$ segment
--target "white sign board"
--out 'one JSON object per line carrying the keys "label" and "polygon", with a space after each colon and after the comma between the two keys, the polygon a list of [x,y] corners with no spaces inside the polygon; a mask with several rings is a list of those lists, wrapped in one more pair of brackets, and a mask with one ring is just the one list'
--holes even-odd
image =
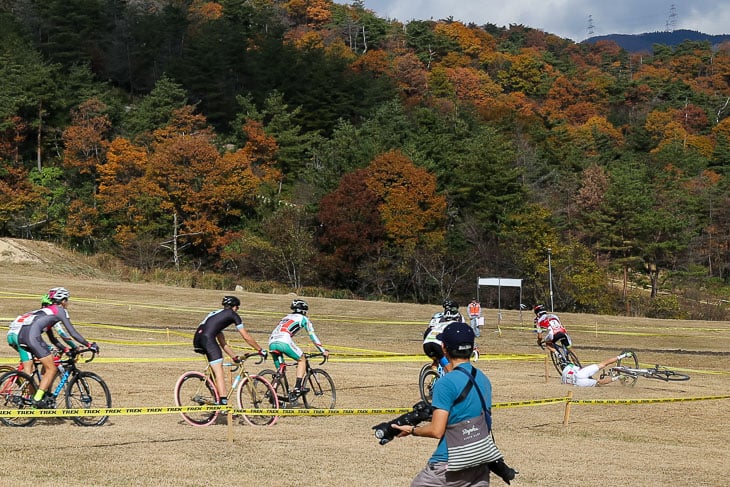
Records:
{"label": "white sign board", "polygon": [[522,279],[502,278],[478,278],[478,286],[487,286],[510,287],[521,287]]}

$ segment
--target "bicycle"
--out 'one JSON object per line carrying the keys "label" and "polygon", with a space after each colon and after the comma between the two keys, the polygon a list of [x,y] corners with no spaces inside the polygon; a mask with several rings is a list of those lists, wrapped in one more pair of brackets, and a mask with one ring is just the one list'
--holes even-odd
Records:
{"label": "bicycle", "polygon": [[310,359],[317,357],[324,357],[318,365],[323,365],[329,358],[322,353],[305,353],[306,371],[302,384],[301,396],[294,396],[291,391],[286,371],[289,366],[296,367],[296,362],[286,363],[286,357],[279,351],[271,350],[270,352],[275,362],[279,364],[276,370],[268,369],[260,371],[259,375],[268,378],[274,390],[279,403],[284,408],[298,407],[299,398],[301,397],[304,407],[310,409],[334,409],[336,400],[336,391],[334,381],[326,371],[320,368],[313,368],[310,364]]}
{"label": "bicycle", "polygon": [[[66,409],[89,409],[108,408],[112,406],[111,394],[107,385],[100,376],[92,372],[78,370],[76,365],[79,357],[83,354],[91,352],[91,357],[83,362],[88,363],[93,361],[97,353],[94,349],[85,348],[80,350],[71,350],[66,353],[66,358],[54,357],[60,373],[57,384],[51,393],[47,393],[44,398],[45,407],[52,409],[57,408],[60,394],[65,391],[64,395]],[[0,408],[24,410],[33,408],[33,398],[38,388],[36,379],[40,380],[39,366],[32,376],[21,370],[15,369],[0,376]],[[32,425],[37,421],[38,417],[19,416],[15,417],[0,417],[0,421],[7,425],[23,427]],[[99,426],[104,424],[109,416],[74,416],[72,418],[76,424],[83,426]]]}
{"label": "bicycle", "polygon": [[[608,369],[604,374],[610,375],[614,381],[618,381],[627,386],[633,386],[637,381],[638,377],[642,377],[659,380],[667,382],[672,381],[685,381],[690,379],[689,375],[671,370],[656,364],[653,368],[640,368],[637,356],[634,352],[628,351],[632,354],[631,356],[617,361],[616,365]],[[628,352],[624,351],[622,354]]]}
{"label": "bicycle", "polygon": [[[262,376],[249,374],[244,367],[245,360],[257,356],[261,358],[256,364],[261,364],[265,358],[257,352],[243,354],[239,363],[223,363],[224,367],[229,367],[231,372],[237,372],[228,393],[227,398],[230,402],[231,396],[235,392],[239,409],[278,409],[279,404],[272,385]],[[174,387],[174,398],[176,406],[209,406],[220,405],[220,395],[217,389],[213,372],[211,367],[209,363],[204,371],[187,371],[180,376]],[[194,426],[206,426],[215,422],[222,409],[181,412],[184,421]],[[273,425],[279,417],[275,415],[264,415],[242,414],[243,421],[252,426],[266,426]]]}
{"label": "bicycle", "polygon": [[[553,342],[549,348],[552,348],[550,355],[551,360],[555,368],[559,374],[562,374],[563,369],[569,364],[573,364],[582,367],[581,363],[576,355],[572,350],[568,338],[563,338],[554,342]],[[539,346],[544,350],[545,348],[545,341]]]}
{"label": "bicycle", "polygon": [[[432,400],[432,390],[436,381],[446,373],[442,365],[440,363],[435,370],[433,367],[433,362],[424,364],[419,373],[419,392],[422,400],[430,404]],[[480,354],[478,346],[476,344],[469,359],[473,362],[478,361]]]}

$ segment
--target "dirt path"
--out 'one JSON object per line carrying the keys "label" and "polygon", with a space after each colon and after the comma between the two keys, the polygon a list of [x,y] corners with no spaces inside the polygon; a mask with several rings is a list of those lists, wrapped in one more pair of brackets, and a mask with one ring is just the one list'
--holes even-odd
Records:
{"label": "dirt path", "polygon": [[[727,460],[728,400],[698,399],[730,394],[730,323],[641,320],[581,315],[563,316],[576,344],[576,352],[584,362],[598,361],[625,348],[636,349],[643,364],[658,363],[689,372],[690,382],[671,384],[641,380],[632,389],[614,385],[602,388],[579,389],[560,385],[553,373],[546,383],[544,365],[529,325],[520,322],[518,313],[503,312],[502,336],[495,334],[494,310],[485,310],[488,328],[479,342],[484,355],[477,365],[492,379],[494,403],[533,402],[529,405],[494,407],[495,435],[509,463],[520,471],[515,486],[540,486],[568,483],[573,486],[620,485],[644,486],[677,485],[725,486],[730,475],[730,464]],[[384,446],[378,445],[370,427],[391,418],[393,414],[347,414],[324,417],[289,417],[266,429],[234,424],[234,441],[228,444],[226,423],[203,428],[190,427],[176,415],[114,416],[101,428],[81,428],[66,420],[42,419],[31,429],[0,428],[0,440],[8,453],[0,458],[3,485],[28,486],[84,485],[89,486],[212,486],[244,484],[263,486],[407,486],[435,448],[435,439],[400,438]],[[48,275],[32,261],[10,263],[0,251],[0,322],[3,326],[18,313],[32,308],[48,287],[65,284],[72,292],[70,314],[82,333],[101,344],[101,359],[82,367],[100,374],[110,385],[115,407],[172,406],[172,387],[182,371],[204,365],[190,349],[191,332],[203,316],[219,304],[222,292],[95,279],[69,274]],[[390,408],[411,406],[419,399],[415,381],[421,364],[420,334],[434,307],[308,298],[318,334],[334,355],[325,367],[337,383],[338,408]],[[292,296],[241,293],[244,319],[250,332],[263,343],[279,317],[285,313]],[[572,405],[569,424],[563,425],[565,404],[538,404],[543,399],[568,395],[584,403]],[[36,460],[48,444],[57,446],[52,462]],[[14,362],[14,352],[7,345],[0,346],[0,362]],[[599,401],[634,399],[633,404],[603,404]],[[242,341],[229,334],[234,347],[243,348]],[[392,354],[411,354],[417,358],[396,357]]]}

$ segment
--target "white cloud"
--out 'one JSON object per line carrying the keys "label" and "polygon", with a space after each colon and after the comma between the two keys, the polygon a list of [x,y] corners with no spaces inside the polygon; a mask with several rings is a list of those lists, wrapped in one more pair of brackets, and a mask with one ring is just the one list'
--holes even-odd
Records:
{"label": "white cloud", "polygon": [[[508,2],[493,0],[365,0],[365,7],[376,12],[379,17],[397,19],[402,21],[452,18],[466,23],[471,22],[480,25],[491,23],[500,26],[520,24],[578,41],[588,38],[589,14],[593,20],[593,35],[604,35],[617,33],[632,34],[665,30],[669,24],[676,29],[690,29],[709,34],[730,33],[730,3],[726,0],[610,0],[512,0]],[[335,0],[339,3],[352,3],[347,1]],[[670,17],[672,11],[677,16]]]}

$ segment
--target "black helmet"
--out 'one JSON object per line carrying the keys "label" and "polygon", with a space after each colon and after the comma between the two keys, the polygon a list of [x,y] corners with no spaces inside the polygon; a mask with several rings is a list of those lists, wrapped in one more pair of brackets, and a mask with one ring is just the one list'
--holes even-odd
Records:
{"label": "black helmet", "polygon": [[448,299],[443,302],[443,307],[445,311],[450,311],[454,312],[458,311],[459,307],[459,305],[456,301],[449,299]]}
{"label": "black helmet", "polygon": [[241,302],[240,301],[236,296],[225,296],[222,301],[222,304],[225,308],[225,306],[232,307],[240,307]]}
{"label": "black helmet", "polygon": [[547,313],[547,310],[545,306],[541,304],[537,305],[533,308],[534,313],[538,316],[540,316]]}
{"label": "black helmet", "polygon": [[303,300],[294,300],[291,304],[290,306],[291,310],[295,313],[306,314],[309,308],[307,303]]}

